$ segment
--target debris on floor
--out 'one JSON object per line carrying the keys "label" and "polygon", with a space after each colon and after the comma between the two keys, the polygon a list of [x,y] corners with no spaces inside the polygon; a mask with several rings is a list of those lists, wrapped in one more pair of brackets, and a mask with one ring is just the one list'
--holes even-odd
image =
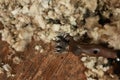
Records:
{"label": "debris on floor", "polygon": [[[1,40],[7,42],[7,43],[12,50],[15,53],[8,58],[13,60],[11,61],[16,65],[22,62],[22,58],[24,58],[24,56],[20,57],[15,55],[18,55],[17,52],[21,53],[28,49],[28,45],[34,41],[43,41],[43,43],[48,44],[52,43],[58,35],[60,33],[66,33],[68,34],[76,40],[81,40],[80,44],[81,43],[85,42],[87,37],[89,38],[89,41],[86,41],[90,44],[98,44],[103,43],[107,44],[107,47],[112,49],[115,50],[120,50],[120,20],[120,0],[110,0],[112,1],[106,0],[55,0],[0,0],[0,26],[0,34]],[[103,65],[108,63],[107,58],[99,57],[98,58],[93,56],[93,57],[87,55],[81,58],[83,62],[84,66],[89,69],[85,73],[88,79],[89,80],[93,80],[98,79],[103,80],[107,80],[107,78],[109,78],[109,80],[115,79],[113,80],[119,80],[117,76],[113,74],[105,75],[107,70],[112,66],[106,66],[104,67]],[[7,62],[6,64],[1,67],[0,65],[0,74],[1,74],[5,71],[7,72],[7,76],[15,76],[11,74],[12,68]],[[36,52],[35,51],[41,53],[48,52],[50,51],[46,51],[44,46],[38,44],[34,46],[34,50],[33,52]],[[58,45],[57,43],[57,50],[59,51],[60,48],[64,48]],[[62,46],[67,46],[65,45],[61,42]],[[54,52],[54,49],[50,50]]]}

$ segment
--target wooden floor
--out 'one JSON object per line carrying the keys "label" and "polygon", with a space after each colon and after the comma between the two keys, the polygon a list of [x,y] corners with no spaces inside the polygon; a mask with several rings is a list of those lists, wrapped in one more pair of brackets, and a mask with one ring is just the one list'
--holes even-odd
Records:
{"label": "wooden floor", "polygon": [[[85,67],[84,69],[83,65],[78,57],[69,52],[70,53],[62,54],[57,54],[53,53],[53,47],[52,49],[51,44],[47,45],[41,42],[37,42],[31,41],[33,42],[29,44],[24,52],[17,52],[14,54],[10,51],[8,46],[10,46],[7,43],[0,40],[0,59],[1,59],[3,63],[8,64],[11,66],[12,70],[12,74],[16,74],[15,75],[14,77],[7,77],[5,72],[2,74],[0,74],[0,80],[86,80],[84,73]],[[41,44],[40,45],[44,46],[45,51],[42,53],[38,53],[34,50],[34,46],[37,44]],[[19,63],[21,64],[14,64],[12,60],[14,56],[18,56],[18,57],[23,60]],[[11,58],[9,58],[7,57],[11,55],[12,55]]]}

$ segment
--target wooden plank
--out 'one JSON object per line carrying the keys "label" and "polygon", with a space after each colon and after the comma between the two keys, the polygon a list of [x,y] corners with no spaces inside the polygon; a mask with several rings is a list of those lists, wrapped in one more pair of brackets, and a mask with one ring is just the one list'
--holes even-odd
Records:
{"label": "wooden plank", "polygon": [[[77,56],[73,55],[71,52],[64,54],[59,54],[59,55],[54,53],[53,50],[53,46],[52,48],[51,44],[47,45],[42,42],[34,42],[34,41],[29,44],[27,48],[24,52],[16,52],[13,56],[17,56],[21,58],[22,60],[22,62],[21,63],[17,65],[12,62],[12,58],[13,59],[11,56],[11,59],[7,59],[9,58],[7,57],[13,53],[9,50],[9,45],[7,43],[0,40],[0,57],[2,61],[3,62],[10,65],[12,69],[12,73],[15,74],[15,77],[11,77],[7,78],[6,73],[6,71],[4,74],[0,74],[0,80],[86,80],[86,78],[84,74],[84,71],[85,69],[82,63]],[[39,43],[41,43],[44,47],[46,51],[44,53],[40,53],[36,54],[34,48],[35,45]]]}

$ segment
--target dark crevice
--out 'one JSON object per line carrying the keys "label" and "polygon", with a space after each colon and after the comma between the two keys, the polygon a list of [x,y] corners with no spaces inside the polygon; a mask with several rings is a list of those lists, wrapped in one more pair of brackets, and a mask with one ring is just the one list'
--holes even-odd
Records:
{"label": "dark crevice", "polygon": [[100,24],[103,26],[106,24],[111,22],[110,19],[106,18],[103,16],[99,16],[100,18],[98,22]]}
{"label": "dark crevice", "polygon": [[60,20],[58,19],[53,19],[49,18],[51,19],[47,19],[47,23],[50,24],[50,23],[55,24],[61,24]]}
{"label": "dark crevice", "polygon": [[119,63],[114,63],[114,67],[113,65],[114,69],[114,73],[119,76],[120,76],[120,67],[119,69],[120,65],[120,61]]}
{"label": "dark crevice", "polygon": [[86,9],[86,11],[83,15],[83,17],[84,19],[90,17],[91,15],[91,13],[89,9]]}
{"label": "dark crevice", "polygon": [[74,25],[72,25],[71,28],[73,31],[77,30],[78,26]]}
{"label": "dark crevice", "polygon": [[98,23],[102,25],[103,26],[106,24],[111,22],[110,17],[112,17],[112,14],[109,15],[109,18],[106,17],[102,14],[106,11],[109,11],[108,6],[107,8],[106,4],[101,5],[100,2],[100,0],[98,0],[98,5],[95,11],[95,15],[98,15],[100,19],[99,19]]}
{"label": "dark crevice", "polygon": [[100,45],[103,47],[108,48],[108,45],[110,44],[101,42]]}
{"label": "dark crevice", "polygon": [[88,33],[86,33],[81,37],[80,41],[81,39],[81,42],[85,43],[89,43],[91,40],[91,39],[88,35]]}

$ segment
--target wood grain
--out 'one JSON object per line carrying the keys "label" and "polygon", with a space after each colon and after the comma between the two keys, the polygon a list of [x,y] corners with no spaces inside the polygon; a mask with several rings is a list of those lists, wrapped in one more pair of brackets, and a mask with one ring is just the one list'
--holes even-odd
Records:
{"label": "wood grain", "polygon": [[[82,63],[77,56],[74,55],[70,52],[63,54],[55,54],[53,49],[52,44],[45,44],[41,41],[37,42],[36,41],[32,41],[27,47],[24,52],[13,52],[7,43],[7,42],[1,40],[1,34],[0,36],[0,59],[1,63],[8,64],[11,66],[12,70],[12,72],[10,72],[16,76],[12,77],[7,77],[7,72],[6,74],[5,70],[3,74],[0,74],[0,80],[86,80],[86,78],[84,74],[84,71],[85,69]],[[36,44],[38,44],[42,45],[45,51],[42,53],[36,52],[34,48]],[[15,64],[13,61],[13,57],[15,57],[15,56],[19,57],[21,60],[20,64]],[[2,29],[3,24],[0,24],[0,29]],[[2,65],[4,64],[0,64],[0,67],[4,66]]]}
{"label": "wood grain", "polygon": [[[29,44],[24,52],[16,52],[14,55],[9,49],[9,45],[7,43],[0,40],[0,57],[3,63],[6,63],[10,65],[12,69],[12,74],[15,74],[15,77],[9,77],[5,76],[7,75],[5,71],[4,74],[0,74],[0,80],[86,80],[86,78],[84,74],[84,71],[85,69],[82,63],[77,56],[74,55],[70,52],[63,54],[55,54],[53,51],[53,46],[52,48],[51,44],[45,44],[42,42],[37,42],[33,41]],[[36,44],[40,44],[40,45],[44,46],[45,51],[42,53],[36,53],[36,50],[35,52],[34,47]],[[17,56],[22,59],[21,63],[16,65],[17,64],[14,64],[12,60],[14,56]],[[8,55],[9,57],[12,53],[13,54],[11,58],[12,59],[8,59]]]}

